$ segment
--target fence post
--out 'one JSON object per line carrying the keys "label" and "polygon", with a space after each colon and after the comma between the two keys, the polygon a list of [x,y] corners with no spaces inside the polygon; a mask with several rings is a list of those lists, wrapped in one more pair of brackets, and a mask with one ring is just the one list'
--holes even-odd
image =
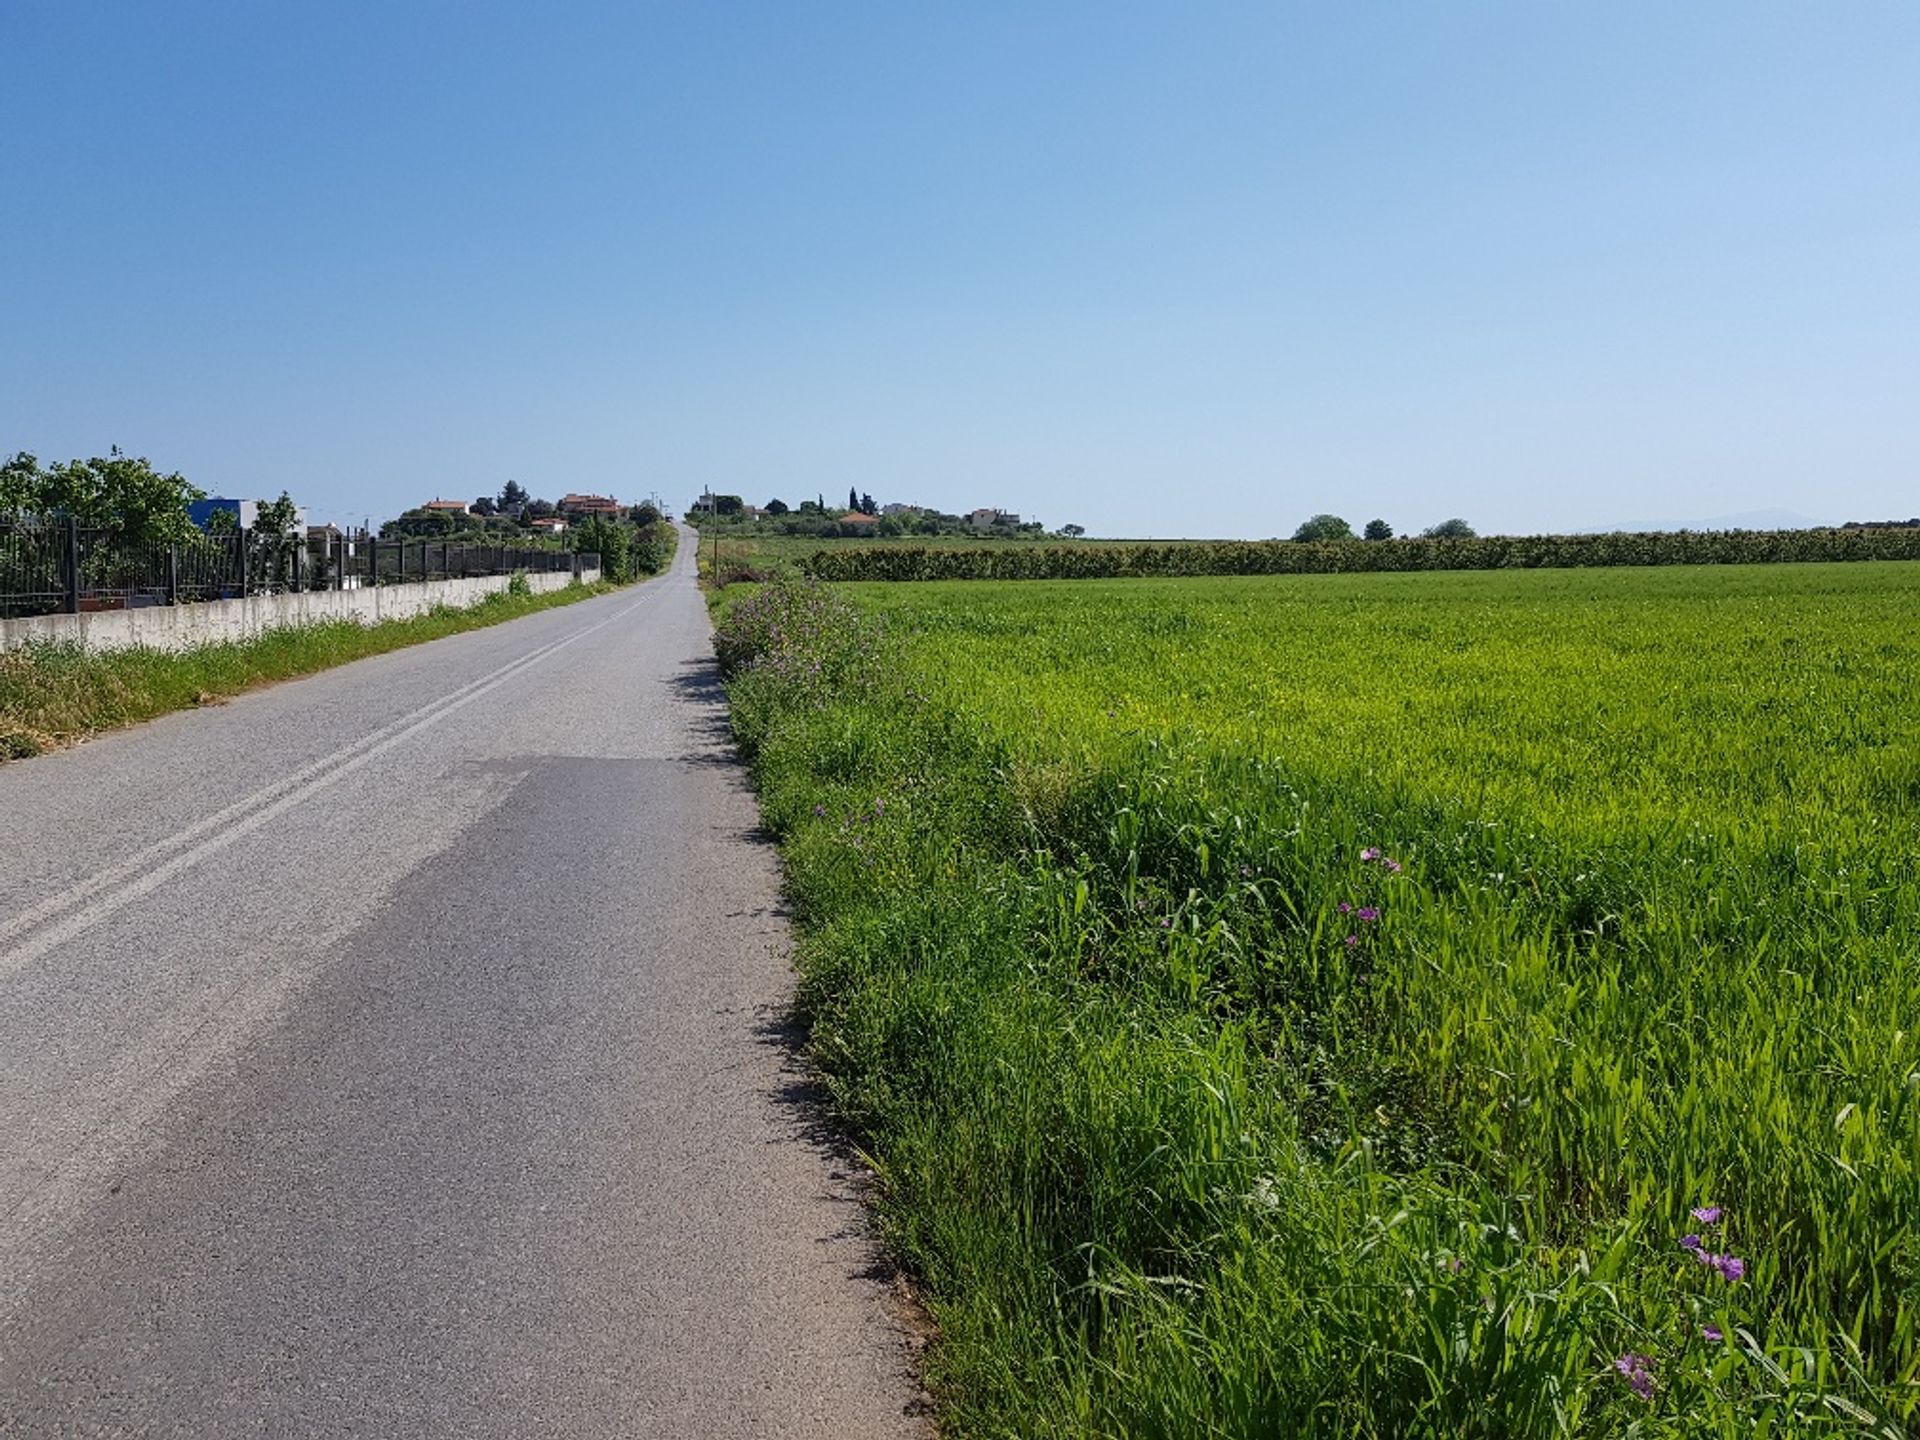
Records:
{"label": "fence post", "polygon": [[246,530],[235,530],[233,539],[238,557],[239,588],[241,598],[245,598],[249,593],[249,574],[247,534]]}
{"label": "fence post", "polygon": [[166,563],[165,582],[166,603],[170,606],[179,605],[179,548],[176,543],[168,547]]}
{"label": "fence post", "polygon": [[70,515],[66,520],[64,541],[66,580],[66,613],[77,615],[80,611],[81,580],[78,520]]}

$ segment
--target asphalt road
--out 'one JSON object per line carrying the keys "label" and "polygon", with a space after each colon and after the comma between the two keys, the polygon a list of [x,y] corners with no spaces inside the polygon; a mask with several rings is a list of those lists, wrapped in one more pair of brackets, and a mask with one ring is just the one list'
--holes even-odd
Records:
{"label": "asphalt road", "polygon": [[846,1165],[827,1140],[782,1022],[792,986],[773,857],[727,743],[703,608],[685,546],[671,575],[632,590],[362,662],[0,770],[0,1435],[504,1437],[920,1435],[916,1383]]}

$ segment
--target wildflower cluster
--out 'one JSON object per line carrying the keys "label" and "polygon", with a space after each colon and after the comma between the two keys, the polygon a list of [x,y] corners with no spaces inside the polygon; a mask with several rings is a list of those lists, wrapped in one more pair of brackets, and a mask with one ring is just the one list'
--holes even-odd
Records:
{"label": "wildflower cluster", "polygon": [[[1358,903],[1342,900],[1337,907],[1338,913],[1363,927],[1380,921],[1382,911],[1379,905],[1371,903]],[[1358,852],[1362,864],[1377,864],[1386,875],[1398,875],[1404,869],[1400,862],[1387,856],[1377,847],[1368,846]],[[1356,931],[1347,935],[1344,943],[1350,948],[1358,948],[1361,943],[1361,933]]]}
{"label": "wildflower cluster", "polygon": [[[1730,1285],[1740,1282],[1746,1275],[1746,1262],[1739,1257],[1709,1249],[1700,1232],[1690,1232],[1679,1237],[1679,1246]],[[1654,1389],[1654,1361],[1650,1356],[1629,1350],[1617,1357],[1612,1366],[1633,1392],[1643,1400],[1651,1400]],[[1724,1217],[1723,1207],[1712,1204],[1704,1204],[1690,1208],[1691,1219],[1704,1228],[1718,1227]],[[1726,1337],[1720,1326],[1708,1323],[1700,1326],[1698,1334],[1709,1344],[1722,1344]]]}
{"label": "wildflower cluster", "polygon": [[775,671],[780,679],[794,681],[816,678],[845,668],[847,661],[864,656],[873,645],[872,627],[852,606],[819,583],[785,580],[768,585],[731,609],[716,629],[715,648],[723,676],[730,678],[749,668],[763,667]]}
{"label": "wildflower cluster", "polygon": [[[1681,1247],[1691,1253],[1698,1262],[1711,1269],[1729,1284],[1737,1283],[1745,1277],[1746,1263],[1743,1259],[1728,1253],[1709,1251],[1700,1233],[1687,1233],[1678,1240]],[[1689,1213],[1695,1221],[1709,1228],[1720,1223],[1723,1213],[1721,1207],[1714,1205],[1694,1207]]]}
{"label": "wildflower cluster", "polygon": [[1614,1368],[1625,1380],[1628,1385],[1641,1399],[1651,1400],[1654,1389],[1651,1358],[1638,1352],[1628,1351],[1619,1356],[1614,1363]]}

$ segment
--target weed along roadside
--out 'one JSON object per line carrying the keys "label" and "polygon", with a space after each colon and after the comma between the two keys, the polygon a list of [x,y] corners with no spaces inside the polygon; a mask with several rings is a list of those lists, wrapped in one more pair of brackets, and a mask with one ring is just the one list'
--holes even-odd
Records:
{"label": "weed along roadside", "polygon": [[799,924],[802,1014],[843,1123],[876,1165],[884,1229],[940,1324],[930,1375],[953,1435],[1407,1435],[1907,1433],[1920,1403],[1920,1108],[1913,1017],[1920,1012],[1920,790],[1920,597],[1903,566],[1805,566],[834,587],[791,581],[718,593],[716,647]]}
{"label": "weed along roadside", "polygon": [[32,644],[0,652],[0,761],[28,757],[101,731],[232,696],[257,685],[295,678],[389,651],[501,623],[610,592],[667,567],[674,543],[670,529],[662,543],[649,553],[623,559],[615,580],[574,584],[536,593],[523,574],[510,577],[506,588],[465,607],[437,606],[426,614],[367,625],[345,620],[270,629],[244,640],[171,651],[134,648],[92,652],[75,643]]}

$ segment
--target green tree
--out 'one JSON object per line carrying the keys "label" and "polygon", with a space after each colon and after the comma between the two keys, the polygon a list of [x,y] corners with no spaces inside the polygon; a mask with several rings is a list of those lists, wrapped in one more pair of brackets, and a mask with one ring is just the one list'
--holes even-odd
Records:
{"label": "green tree", "polygon": [[553,503],[544,499],[534,498],[524,502],[521,511],[522,518],[529,521],[537,519],[550,518],[557,512]]}
{"label": "green tree", "polygon": [[856,488],[850,486],[847,511],[861,513],[860,498]]}
{"label": "green tree", "polygon": [[1476,537],[1476,530],[1463,519],[1457,517],[1448,519],[1427,528],[1423,533],[1426,538],[1435,539],[1471,539]]}
{"label": "green tree", "polygon": [[1077,524],[1066,524],[1061,527],[1060,534],[1068,538],[1079,538],[1085,535],[1085,528]]}
{"label": "green tree", "polygon": [[516,513],[525,507],[531,498],[525,488],[515,481],[509,480],[504,485],[499,495],[498,504],[500,510],[509,513]]}
{"label": "green tree", "polygon": [[769,500],[764,508],[767,514],[777,516],[789,514],[789,508],[786,503],[777,497]]}
{"label": "green tree", "polygon": [[714,495],[713,500],[714,514],[725,516],[739,515],[744,509],[743,497],[736,495]]}
{"label": "green tree", "polygon": [[255,533],[265,536],[286,536],[294,533],[298,518],[298,508],[291,499],[290,494],[283,490],[279,498],[271,502],[261,502],[257,508],[253,529]]}
{"label": "green tree", "polygon": [[208,536],[228,536],[237,533],[239,529],[239,520],[236,511],[224,507],[220,507],[209,511],[203,529]]}
{"label": "green tree", "polygon": [[1352,539],[1353,535],[1350,525],[1343,518],[1327,513],[1322,513],[1313,516],[1299,526],[1292,538],[1297,542],[1310,542]]}
{"label": "green tree", "polygon": [[380,537],[384,539],[413,538],[447,538],[462,528],[457,520],[443,512],[415,509],[403,513],[400,517],[384,522],[380,528]]}
{"label": "green tree", "polygon": [[0,464],[0,515],[34,513],[40,497],[43,473],[40,468],[36,456],[27,452],[18,452]]}
{"label": "green tree", "polygon": [[188,514],[190,505],[206,495],[179,474],[158,472],[145,457],[128,457],[116,446],[104,457],[58,462],[43,469],[33,455],[21,451],[0,466],[0,511],[71,517],[84,526],[112,530],[130,541],[177,542],[195,533]]}
{"label": "green tree", "polygon": [[631,562],[631,529],[598,516],[592,516],[574,525],[568,533],[569,546],[575,554],[594,553],[598,555],[603,578],[616,583],[623,583],[634,578]]}
{"label": "green tree", "polygon": [[304,539],[297,534],[298,508],[284,490],[276,501],[259,503],[248,537],[250,583],[256,575],[265,588],[292,588],[295,582],[297,553]]}
{"label": "green tree", "polygon": [[645,527],[656,524],[661,518],[660,510],[650,502],[643,502],[631,508],[630,517],[636,526]]}
{"label": "green tree", "polygon": [[475,499],[470,507],[471,514],[483,518],[491,517],[498,513],[499,506],[494,497],[483,495]]}
{"label": "green tree", "polygon": [[1374,519],[1367,522],[1362,534],[1367,541],[1382,541],[1392,539],[1394,534],[1392,527],[1383,519]]}

